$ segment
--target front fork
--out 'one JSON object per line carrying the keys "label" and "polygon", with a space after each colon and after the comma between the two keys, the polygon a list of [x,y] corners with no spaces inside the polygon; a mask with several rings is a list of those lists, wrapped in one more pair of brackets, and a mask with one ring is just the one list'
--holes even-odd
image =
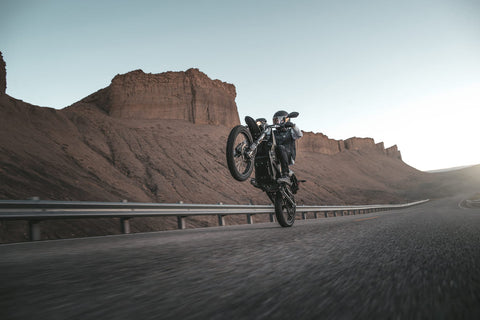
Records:
{"label": "front fork", "polygon": [[[285,199],[291,206],[292,207],[296,207],[296,203],[295,202],[294,197],[285,186],[280,186],[277,192],[280,192],[282,195],[282,199]],[[267,192],[267,194],[272,203],[275,204],[275,196],[276,192]]]}
{"label": "front fork", "polygon": [[287,200],[291,205],[292,207],[296,207],[296,204],[292,194],[289,191],[285,186],[281,186],[283,187],[280,187],[280,191],[282,194],[282,198]]}
{"label": "front fork", "polygon": [[251,159],[254,157],[256,150],[258,146],[263,140],[265,138],[266,134],[265,132],[261,132],[263,133],[249,146],[249,150],[245,150],[247,151],[245,153],[247,157]]}

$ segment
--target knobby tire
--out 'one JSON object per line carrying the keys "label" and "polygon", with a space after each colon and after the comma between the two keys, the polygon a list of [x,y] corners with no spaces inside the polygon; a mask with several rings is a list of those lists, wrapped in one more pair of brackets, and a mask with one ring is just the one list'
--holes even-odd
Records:
{"label": "knobby tire", "polygon": [[[294,224],[296,211],[296,207],[289,202],[283,195],[281,191],[277,191],[275,198],[275,213],[277,220],[282,227],[290,227]],[[294,195],[289,192],[292,199]]]}
{"label": "knobby tire", "polygon": [[252,137],[248,129],[245,126],[239,125],[232,129],[230,133],[227,141],[226,154],[226,158],[228,167],[231,174],[236,180],[240,181],[244,181],[248,179],[252,173],[253,169],[253,159],[249,158],[245,156],[244,152],[253,142]]}

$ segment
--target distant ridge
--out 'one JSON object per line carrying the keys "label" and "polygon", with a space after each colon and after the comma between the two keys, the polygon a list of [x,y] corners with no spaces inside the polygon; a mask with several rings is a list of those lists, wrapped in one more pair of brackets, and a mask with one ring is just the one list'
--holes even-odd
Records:
{"label": "distant ridge", "polygon": [[453,167],[441,169],[431,170],[426,171],[424,172],[433,173],[439,173],[446,172],[455,171],[459,170],[476,166],[475,163],[474,165],[470,165],[462,166]]}

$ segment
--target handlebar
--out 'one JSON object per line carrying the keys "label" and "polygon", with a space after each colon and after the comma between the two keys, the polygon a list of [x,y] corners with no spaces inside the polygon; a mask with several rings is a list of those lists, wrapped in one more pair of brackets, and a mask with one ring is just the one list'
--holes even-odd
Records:
{"label": "handlebar", "polygon": [[266,136],[268,131],[271,131],[271,129],[285,128],[286,126],[284,125],[288,123],[289,122],[280,125],[276,124],[268,125],[265,126],[265,130],[261,132],[260,136],[250,145],[249,149],[246,153],[246,154],[249,158],[253,157],[253,153],[254,154],[256,149],[261,142],[265,139],[265,135]]}

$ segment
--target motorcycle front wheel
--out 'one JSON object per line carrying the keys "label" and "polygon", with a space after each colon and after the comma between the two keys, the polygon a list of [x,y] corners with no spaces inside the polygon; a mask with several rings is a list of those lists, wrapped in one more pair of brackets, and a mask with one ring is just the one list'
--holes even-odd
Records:
{"label": "motorcycle front wheel", "polygon": [[253,170],[253,157],[251,158],[246,155],[246,152],[253,141],[252,137],[248,129],[245,126],[239,125],[232,129],[227,140],[226,153],[227,162],[230,173],[237,181],[244,181],[249,178]]}
{"label": "motorcycle front wheel", "polygon": [[277,191],[275,198],[275,213],[277,220],[282,227],[290,227],[295,223],[296,207],[294,197],[290,191],[288,187],[284,187],[283,191]]}

